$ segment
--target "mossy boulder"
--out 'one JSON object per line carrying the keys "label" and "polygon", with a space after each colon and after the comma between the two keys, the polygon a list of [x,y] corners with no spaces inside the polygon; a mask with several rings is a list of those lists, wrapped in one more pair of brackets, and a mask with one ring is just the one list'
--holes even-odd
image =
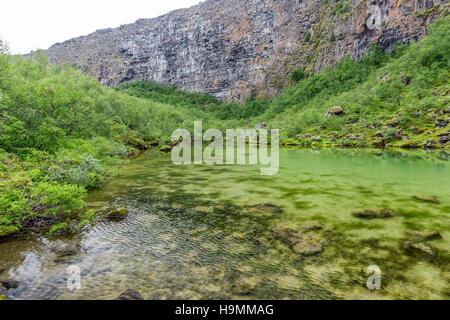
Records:
{"label": "mossy boulder", "polygon": [[328,118],[332,116],[343,116],[344,114],[344,109],[340,106],[336,106],[331,108],[325,113],[324,117],[327,118]]}
{"label": "mossy boulder", "polygon": [[0,238],[10,236],[18,232],[19,230],[20,229],[16,226],[0,226]]}
{"label": "mossy boulder", "polygon": [[128,210],[124,208],[118,208],[120,209],[115,209],[110,212],[107,217],[110,220],[124,220],[128,215]]}
{"label": "mossy boulder", "polygon": [[407,255],[428,260],[429,260],[433,259],[435,255],[435,251],[428,245],[423,243],[419,243],[409,242],[405,244],[405,248],[404,249]]}
{"label": "mossy boulder", "polygon": [[354,217],[365,219],[381,219],[393,217],[395,216],[393,210],[385,208],[377,208],[375,209],[368,209],[352,213]]}
{"label": "mossy boulder", "polygon": [[440,204],[440,201],[434,196],[413,196],[412,198],[419,201],[429,203],[436,204]]}
{"label": "mossy boulder", "polygon": [[148,149],[148,146],[146,142],[141,138],[134,138],[134,137],[129,139],[129,143],[136,148],[140,150],[144,150]]}
{"label": "mossy boulder", "polygon": [[426,230],[424,231],[406,231],[406,236],[411,239],[419,241],[425,241],[439,239],[443,237],[438,233],[439,232]]}

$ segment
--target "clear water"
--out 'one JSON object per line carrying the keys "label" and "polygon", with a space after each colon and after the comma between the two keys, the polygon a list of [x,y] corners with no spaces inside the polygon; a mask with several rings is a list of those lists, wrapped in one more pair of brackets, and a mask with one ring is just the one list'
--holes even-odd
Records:
{"label": "clear water", "polygon": [[[450,168],[446,153],[438,155],[422,152],[408,153],[391,151],[282,149],[280,153],[280,173],[274,177],[260,175],[259,166],[173,166],[169,155],[156,152],[149,152],[123,166],[123,173],[89,195],[88,201],[91,207],[105,213],[111,208],[127,208],[130,214],[124,222],[113,222],[102,218],[79,234],[70,236],[30,236],[0,243],[0,279],[12,279],[22,282],[19,288],[8,291],[9,298],[19,299],[113,299],[127,289],[136,289],[147,299],[448,299],[450,295],[449,243],[450,239]],[[324,251],[317,256],[304,257],[294,252],[274,235],[271,228],[280,225],[296,228],[311,219],[324,225],[324,230],[308,231],[311,235],[323,239]],[[407,230],[434,230],[443,235],[441,239],[426,242],[437,252],[432,260],[408,256],[402,248]],[[381,207],[392,208],[397,216],[388,219],[362,220],[351,215],[355,211]],[[366,268],[375,264],[381,268],[381,290],[368,290]],[[81,269],[81,289],[73,292],[67,288],[67,268],[72,264]],[[282,214],[248,209],[255,205],[269,203],[282,208]],[[435,196],[441,203],[436,204],[415,200],[412,196]],[[64,254],[66,250],[72,250],[70,255]]]}

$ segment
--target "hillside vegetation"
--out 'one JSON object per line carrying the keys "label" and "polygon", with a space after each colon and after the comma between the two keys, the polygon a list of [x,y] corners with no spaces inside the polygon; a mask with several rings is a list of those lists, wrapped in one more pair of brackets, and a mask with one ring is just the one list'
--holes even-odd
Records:
{"label": "hillside vegetation", "polygon": [[204,129],[264,126],[282,129],[282,141],[284,145],[362,147],[429,147],[449,149],[448,132],[450,96],[450,16],[445,16],[431,26],[429,35],[421,42],[399,47],[392,52],[385,54],[375,47],[362,59],[354,61],[347,57],[332,68],[326,70],[319,74],[308,74],[301,67],[291,74],[292,85],[281,95],[270,100],[259,101],[250,99],[243,105],[235,103],[220,103],[207,95],[190,93],[144,81],[131,82],[114,89],[102,87],[97,80],[87,77],[74,67],[50,65],[40,53],[28,60],[8,54],[4,46],[0,44],[0,237],[15,234],[25,227],[41,229],[52,232],[62,229],[76,230],[91,220],[95,214],[85,210],[84,198],[88,189],[99,188],[107,177],[115,174],[114,165],[154,143],[166,144],[173,130],[180,128],[192,129],[194,120],[202,120]]}
{"label": "hillside vegetation", "polygon": [[[353,61],[347,56],[333,68],[326,69],[321,74],[309,74],[300,68],[291,73],[292,86],[286,89],[283,94],[270,100],[258,101],[249,99],[244,105],[233,103],[215,103],[205,99],[203,95],[198,95],[198,101],[192,98],[192,93],[176,92],[177,105],[202,110],[221,120],[240,120],[241,124],[252,127],[258,123],[266,124],[268,128],[282,129],[282,142],[286,145],[360,147],[407,147],[448,148],[448,131],[450,96],[450,17],[447,15],[430,26],[428,36],[421,41],[407,46],[401,45],[391,52],[385,53],[374,46],[361,60]],[[166,97],[157,86],[149,82],[137,81],[125,85],[118,88],[129,94],[157,101]],[[325,117],[326,112],[335,106],[342,110],[339,114]]]}

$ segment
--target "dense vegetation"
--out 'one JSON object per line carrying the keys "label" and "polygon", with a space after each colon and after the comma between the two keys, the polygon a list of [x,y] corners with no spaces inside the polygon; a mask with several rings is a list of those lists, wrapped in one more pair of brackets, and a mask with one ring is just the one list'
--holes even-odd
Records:
{"label": "dense vegetation", "polygon": [[[85,76],[74,67],[50,65],[42,55],[38,54],[28,61],[8,54],[5,45],[0,42],[0,237],[15,233],[25,226],[43,226],[51,232],[61,229],[75,230],[91,220],[94,213],[85,210],[83,200],[87,190],[101,186],[105,178],[115,173],[114,166],[139,149],[146,149],[149,142],[167,142],[173,130],[180,127],[191,129],[195,120],[202,120],[205,128],[221,129],[245,126],[251,127],[263,121],[270,128],[282,128],[282,143],[289,145],[382,147],[386,145],[397,146],[431,146],[449,149],[441,137],[448,134],[450,79],[450,18],[446,16],[430,26],[430,34],[421,42],[399,47],[387,55],[375,47],[362,59],[353,62],[348,56],[334,67],[317,74],[309,74],[303,67],[291,73],[292,87],[287,88],[283,94],[270,100],[259,101],[250,99],[243,105],[235,103],[220,103],[207,95],[190,93],[145,81],[130,82],[114,89],[104,88],[94,79]],[[343,114],[324,117],[326,110],[338,105],[344,110]]]}
{"label": "dense vegetation", "polygon": [[200,111],[133,97],[101,86],[97,80],[85,76],[73,67],[49,65],[43,56],[38,54],[29,60],[7,54],[6,49],[2,46],[0,57],[0,237],[17,232],[24,226],[43,226],[51,231],[62,229],[75,230],[90,220],[93,214],[84,210],[84,198],[87,190],[101,186],[105,178],[115,173],[113,164],[119,163],[128,155],[136,153],[138,149],[146,149],[148,142],[167,140],[175,129],[181,127],[191,128],[194,120],[202,119],[208,124],[208,117]]}
{"label": "dense vegetation", "polygon": [[[190,96],[178,95],[177,104],[202,110],[221,120],[239,120],[241,125],[265,122],[269,128],[278,128],[283,130],[283,142],[288,145],[325,146],[382,147],[386,145],[401,147],[421,147],[425,146],[440,147],[439,136],[449,132],[442,124],[448,123],[448,113],[450,85],[450,16],[445,16],[430,27],[430,34],[420,42],[405,46],[399,46],[391,52],[384,53],[378,48],[374,47],[361,60],[353,61],[347,56],[333,68],[326,69],[321,74],[308,74],[303,67],[293,71],[290,80],[296,84],[287,88],[283,94],[270,100],[257,101],[249,100],[243,105],[232,103],[199,103],[192,105]],[[151,83],[139,81],[125,85],[128,94],[157,100],[160,94]],[[335,105],[344,108],[344,115],[338,116],[324,117],[325,113]],[[138,91],[146,86],[148,94],[143,94]]]}

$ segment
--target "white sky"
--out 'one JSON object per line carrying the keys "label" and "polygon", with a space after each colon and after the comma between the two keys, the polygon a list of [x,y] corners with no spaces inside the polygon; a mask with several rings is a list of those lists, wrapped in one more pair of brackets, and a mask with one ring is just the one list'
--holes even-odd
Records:
{"label": "white sky", "polygon": [[0,11],[0,38],[8,42],[11,52],[15,54],[22,54],[38,49],[46,49],[56,42],[62,42],[69,39],[91,33],[99,29],[112,28],[128,23],[132,23],[141,18],[153,18],[179,8],[186,8],[201,2],[200,0],[1,0]]}

